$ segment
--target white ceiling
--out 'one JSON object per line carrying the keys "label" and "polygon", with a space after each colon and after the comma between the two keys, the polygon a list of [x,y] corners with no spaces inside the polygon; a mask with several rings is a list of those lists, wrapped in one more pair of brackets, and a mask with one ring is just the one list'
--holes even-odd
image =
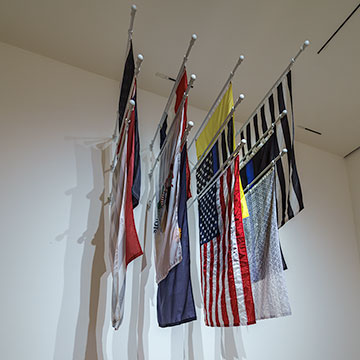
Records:
{"label": "white ceiling", "polygon": [[[176,0],[134,0],[138,8],[134,29],[134,45],[136,53],[140,52],[145,56],[138,85],[142,88],[164,96],[169,94],[172,83],[155,76],[156,71],[175,77],[192,33],[196,33],[198,37],[190,56],[187,68],[198,76],[190,97],[190,104],[208,110],[240,54],[245,54],[245,60],[238,70],[234,80],[234,96],[244,92],[247,98],[238,108],[236,118],[238,122],[244,122],[298,50],[305,39],[311,40],[311,45],[298,60],[294,67],[295,120],[297,124],[320,131],[323,135],[319,136],[298,128],[296,136],[298,140],[343,156],[360,145],[360,103],[358,99],[360,92],[360,10],[355,14],[319,56],[315,53],[356,6],[359,0],[275,0],[271,1],[249,0]],[[131,1],[99,0],[0,0],[0,40],[110,78],[120,80],[122,72],[129,20]]]}

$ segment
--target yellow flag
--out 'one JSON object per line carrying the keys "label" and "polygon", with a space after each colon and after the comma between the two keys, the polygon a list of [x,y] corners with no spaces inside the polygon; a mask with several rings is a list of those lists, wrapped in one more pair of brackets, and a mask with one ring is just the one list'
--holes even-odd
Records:
{"label": "yellow flag", "polygon": [[[200,158],[224,121],[231,110],[234,104],[233,99],[232,84],[230,82],[228,89],[205,127],[198,138],[196,142],[196,150],[198,159]],[[242,217],[245,218],[249,216],[248,210],[244,194],[242,185],[240,179],[240,189],[241,203]],[[233,130],[233,147],[232,151],[236,150],[235,149],[235,133]],[[232,118],[230,121],[235,122]],[[232,127],[234,130],[234,122]]]}

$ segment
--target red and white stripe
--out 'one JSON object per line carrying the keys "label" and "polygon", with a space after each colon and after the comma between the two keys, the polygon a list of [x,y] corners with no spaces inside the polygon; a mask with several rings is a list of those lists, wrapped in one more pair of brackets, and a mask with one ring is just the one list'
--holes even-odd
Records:
{"label": "red and white stripe", "polygon": [[255,313],[251,287],[250,275],[245,242],[241,213],[240,190],[239,177],[233,174],[238,174],[239,162],[238,156],[236,159],[223,175],[217,181],[217,192],[216,197],[217,201],[218,221],[220,236],[200,246],[202,291],[204,303],[204,315],[206,325],[221,327],[255,324]]}
{"label": "red and white stripe", "polygon": [[[131,188],[133,183],[134,159],[135,116],[135,107],[129,115],[131,121],[122,127],[122,132],[119,136],[119,142],[117,148],[117,160],[114,171],[112,181],[112,196],[110,223],[110,259],[113,278],[112,297],[112,324],[116,331],[122,323],[124,312],[124,302],[127,265],[134,259],[143,254],[138,237],[134,219]],[[134,96],[136,89],[136,81],[131,95]],[[127,118],[128,114],[124,117]]]}

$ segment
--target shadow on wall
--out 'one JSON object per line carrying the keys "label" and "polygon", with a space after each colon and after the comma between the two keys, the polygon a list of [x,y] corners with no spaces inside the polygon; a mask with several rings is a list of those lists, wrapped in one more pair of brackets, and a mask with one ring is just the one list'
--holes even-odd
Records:
{"label": "shadow on wall", "polygon": [[152,269],[152,256],[153,240],[152,242],[153,223],[152,208],[148,212],[147,207],[147,203],[149,199],[149,194],[151,194],[152,184],[148,182],[148,178],[150,159],[147,151],[142,151],[141,156],[142,162],[141,166],[142,172],[142,194],[139,205],[139,209],[141,212],[141,218],[145,220],[140,222],[138,230],[139,237],[142,247],[144,253],[140,261],[134,264],[132,284],[132,299],[139,299],[139,303],[132,303],[131,312],[129,334],[129,338],[137,339],[136,346],[128,346],[128,359],[134,359],[143,360],[148,359],[150,320],[150,311],[156,307],[153,301],[155,292],[155,284],[152,282],[148,283],[151,267]]}
{"label": "shadow on wall", "polygon": [[[71,205],[69,227],[64,233],[57,236],[56,240],[61,241],[66,237],[66,247],[64,259],[64,287],[61,307],[57,329],[54,360],[61,360],[65,358],[95,360],[104,360],[103,337],[105,319],[107,278],[105,258],[105,223],[107,219],[105,212],[106,201],[104,185],[107,181],[108,175],[106,171],[106,166],[109,162],[110,147],[108,142],[101,143],[96,145],[89,141],[79,144],[75,141],[75,155],[77,179],[76,187],[67,191],[65,195],[71,195]],[[78,238],[79,214],[84,212],[84,198],[89,200],[89,206],[86,230]],[[89,188],[90,166],[92,170],[93,189],[87,195],[83,190]],[[80,279],[76,277],[79,272],[78,261],[79,245],[83,249],[80,272]],[[80,301],[78,309],[74,295],[80,291]],[[78,314],[76,325],[75,318],[71,314]],[[72,331],[76,328],[75,335]]]}
{"label": "shadow on wall", "polygon": [[[110,327],[104,324],[110,322],[110,315],[105,313],[110,301],[106,298],[108,278],[110,274],[110,268],[108,260],[108,235],[109,221],[107,199],[110,172],[109,170],[111,147],[108,141],[97,143],[86,141],[79,145],[80,139],[74,139],[74,144],[77,179],[76,187],[67,191],[66,195],[71,196],[71,205],[69,227],[65,232],[57,236],[56,241],[63,241],[66,237],[66,247],[64,257],[64,277],[63,294],[57,329],[54,360],[72,359],[77,360],[103,360],[108,359],[105,348]],[[142,193],[139,208],[135,210],[141,214],[138,226],[139,237],[144,253],[143,257],[133,264],[132,278],[128,280],[131,285],[131,304],[126,304],[130,309],[130,320],[127,332],[128,345],[125,351],[128,359],[149,360],[149,345],[151,329],[156,324],[150,324],[150,311],[156,311],[156,293],[157,287],[153,279],[148,281],[153,275],[154,267],[152,263],[154,204],[149,212],[145,209],[154,184],[149,184],[147,175],[150,161],[148,152],[142,152]],[[171,355],[173,359],[205,360],[203,343],[202,300],[199,276],[197,227],[197,215],[193,206],[189,211],[190,249],[192,256],[191,268],[193,291],[199,320],[163,331],[171,331]],[[240,328],[227,328],[225,329],[206,329],[207,333],[212,334],[214,341],[214,359],[246,359]],[[82,231],[79,220],[84,212],[84,206],[88,208],[86,230]],[[114,358],[120,356],[115,346]],[[92,188],[91,192],[86,193],[86,189]],[[81,263],[79,269],[79,259],[81,255]],[[80,299],[76,296],[80,291]]]}

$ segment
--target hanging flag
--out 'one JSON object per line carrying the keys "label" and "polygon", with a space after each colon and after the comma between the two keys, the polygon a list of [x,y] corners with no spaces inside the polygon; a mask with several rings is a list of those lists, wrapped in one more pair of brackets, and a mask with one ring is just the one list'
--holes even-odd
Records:
{"label": "hanging flag", "polygon": [[250,269],[253,296],[255,307],[256,320],[273,318],[277,317],[291,315],[291,310],[284,275],[277,222],[275,184],[275,170],[271,169],[264,177],[245,194],[250,216],[244,220],[244,229]]}
{"label": "hanging flag", "polygon": [[[120,132],[116,154],[117,161],[113,171],[111,201],[110,232],[110,259],[113,278],[112,297],[112,325],[117,330],[122,322],[124,311],[124,300],[126,277],[126,269],[128,264],[143,253],[138,238],[134,220],[133,209],[137,204],[140,192],[140,186],[136,183],[140,181],[140,171],[139,158],[136,150],[139,145],[137,120],[136,97],[136,80],[134,74],[134,61],[131,43],[126,62],[119,103],[119,110]],[[130,97],[135,101],[135,106],[131,114],[126,114],[126,105]],[[123,118],[129,117],[130,122],[121,126]]]}
{"label": "hanging flag", "polygon": [[[158,283],[165,278],[173,267],[180,263],[182,259],[181,238],[178,217],[179,192],[180,188],[181,138],[183,124],[184,114],[183,110],[177,112],[172,124],[167,134],[167,140],[162,145],[163,151],[160,160],[159,168],[158,187],[156,191],[157,212],[157,216],[154,227],[155,235],[155,256],[156,282]],[[182,78],[185,73],[185,67],[183,68]],[[164,126],[167,125],[165,120]]]}
{"label": "hanging flag", "polygon": [[[196,145],[197,157],[200,158],[212,140],[230,112],[234,104],[233,99],[232,84],[230,83],[228,88],[220,102],[205,127],[196,141]],[[219,162],[220,167],[222,164],[235,149],[234,119],[232,118],[228,123],[227,128],[223,130],[222,134],[220,136],[220,140],[216,142],[212,151],[222,155],[217,157]],[[244,218],[248,216],[248,211],[241,181],[240,183],[241,201],[242,213]]]}
{"label": "hanging flag", "polygon": [[[135,80],[135,65],[133,53],[133,49],[132,40],[130,41],[129,51],[126,60],[124,69],[118,107],[119,129],[121,128],[121,124],[123,120],[125,110],[131,95]],[[133,170],[132,191],[132,200],[134,209],[138,205],[140,197],[141,185],[141,177],[140,154],[140,144],[138,126],[137,110],[136,105],[137,105],[136,92],[135,95],[135,118],[134,141],[134,151],[135,151],[133,163],[134,172]]]}
{"label": "hanging flag", "polygon": [[240,173],[243,186],[247,186],[279,153],[281,149],[286,148],[289,152],[276,163],[276,180],[277,221],[279,228],[292,218],[304,208],[301,186],[296,166],[294,146],[294,122],[292,92],[291,71],[289,71],[279,84],[274,89],[241,133],[241,138],[245,138],[247,142],[242,154],[244,156],[259,139],[269,128],[283,110],[287,110],[287,115],[282,118],[276,127],[276,131],[265,144],[247,164]]}
{"label": "hanging flag", "polygon": [[[185,142],[181,150],[180,163],[180,178],[178,204],[178,225],[180,236],[180,241],[182,258],[180,262],[170,270],[165,278],[159,282],[157,296],[157,308],[158,322],[160,327],[165,327],[177,325],[194,320],[196,320],[196,314],[190,275],[190,259],[189,238],[187,208],[187,199],[191,197],[190,188],[190,175],[187,154],[187,147]],[[176,91],[175,113],[178,111],[183,95],[187,87],[187,76],[185,70]],[[187,122],[187,99],[182,112],[182,122],[180,125],[180,140],[183,137]],[[160,144],[163,145],[166,135],[167,121],[165,121],[161,130],[161,139]]]}
{"label": "hanging flag", "polygon": [[[206,193],[203,198],[199,200],[199,206],[202,206],[202,199],[208,197],[216,197],[216,212],[211,208],[204,207],[200,215],[200,234],[201,242],[200,246],[201,264],[201,283],[204,305],[205,324],[209,326],[220,326],[224,327],[255,324],[255,314],[247,253],[242,221],[239,170],[239,156],[235,160],[222,176],[216,181],[213,188]],[[217,159],[214,151],[201,166],[200,173],[204,175],[215,172],[217,168]],[[202,190],[208,181],[198,174],[198,191]],[[217,227],[218,236],[214,237],[214,227]]]}
{"label": "hanging flag", "polygon": [[[239,161],[237,157],[225,174],[218,179],[198,201],[202,283],[202,291],[204,303],[205,323],[209,326],[235,326],[251,324],[255,323],[254,307],[252,297],[250,276],[243,230],[242,218],[249,216],[243,189],[238,172],[234,173],[238,168]],[[197,186],[198,193],[202,191],[229,156],[235,149],[234,122],[231,118],[226,129],[221,133],[220,138],[213,146],[196,172]],[[200,158],[233,107],[232,86],[230,82],[228,89],[196,142],[197,157]]]}

